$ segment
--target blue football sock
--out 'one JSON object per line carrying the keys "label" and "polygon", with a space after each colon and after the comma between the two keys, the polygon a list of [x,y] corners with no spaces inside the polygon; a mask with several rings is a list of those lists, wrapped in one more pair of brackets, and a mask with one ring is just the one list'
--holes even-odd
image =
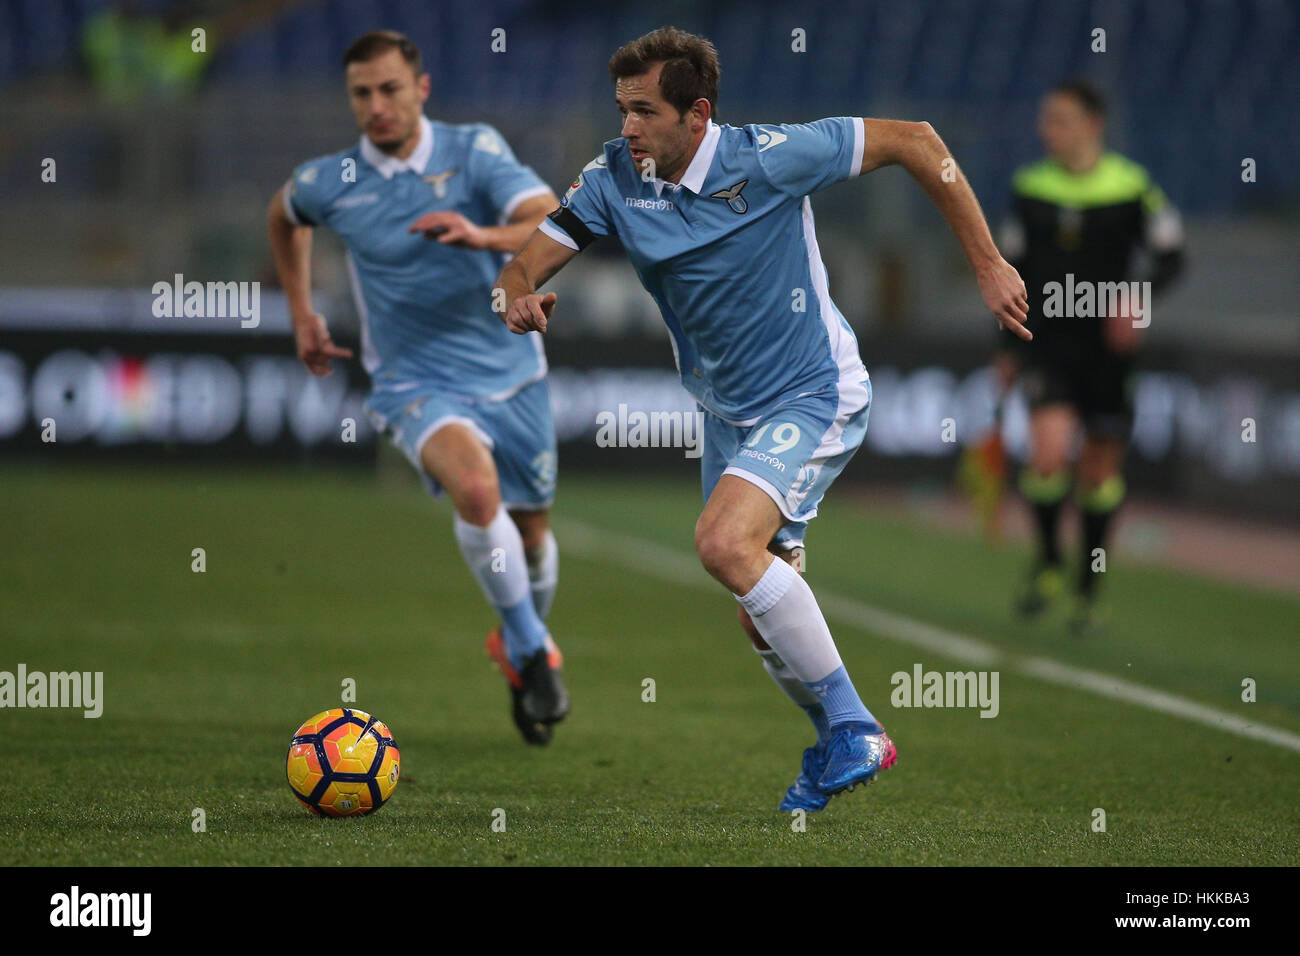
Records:
{"label": "blue football sock", "polygon": [[539,649],[545,645],[547,630],[538,612],[530,590],[529,571],[520,533],[503,506],[499,506],[495,515],[487,526],[477,526],[466,521],[457,513],[453,520],[454,533],[468,567],[480,586],[486,598],[503,622],[502,630],[509,662],[517,669]]}
{"label": "blue football sock", "polygon": [[815,705],[802,706],[802,708],[809,717],[815,727],[819,744],[825,744],[830,734],[830,723],[825,708],[819,704]]}
{"label": "blue football sock", "polygon": [[805,682],[805,686],[820,700],[825,710],[826,718],[832,730],[846,724],[857,723],[873,725],[878,733],[880,726],[862,702],[845,669],[842,665],[821,680],[814,682]]}
{"label": "blue football sock", "polygon": [[756,647],[755,651],[763,662],[765,670],[781,690],[806,713],[816,729],[819,744],[824,744],[828,738],[830,729],[825,710],[821,702],[787,666],[776,651],[769,648],[761,649]]}
{"label": "blue football sock", "polygon": [[517,670],[539,650],[544,647],[547,630],[537,613],[531,595],[510,607],[495,606],[503,621],[502,633],[511,665]]}

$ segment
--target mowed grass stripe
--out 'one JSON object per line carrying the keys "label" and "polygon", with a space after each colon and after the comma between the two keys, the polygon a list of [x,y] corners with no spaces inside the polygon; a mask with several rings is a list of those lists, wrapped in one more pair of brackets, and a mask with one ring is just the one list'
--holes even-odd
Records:
{"label": "mowed grass stripe", "polygon": [[[1025,657],[1006,653],[991,644],[819,588],[816,596],[826,616],[919,649],[938,653],[968,665],[984,667],[998,665],[1037,679],[1205,725],[1214,729],[1300,752],[1300,735],[1282,729],[1260,724],[1167,692],[1044,657]],[[717,588],[692,555],[567,519],[557,522],[565,536],[566,545],[590,558],[613,559],[628,569],[680,585]]]}

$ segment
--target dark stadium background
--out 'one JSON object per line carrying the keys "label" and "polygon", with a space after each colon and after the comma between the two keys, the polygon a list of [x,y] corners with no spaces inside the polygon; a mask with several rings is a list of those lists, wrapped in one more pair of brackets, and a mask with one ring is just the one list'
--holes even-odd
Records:
{"label": "dark stadium background", "polygon": [[[422,48],[434,86],[428,114],[451,121],[490,120],[557,192],[619,127],[604,66],[607,50],[660,22],[677,22],[711,36],[724,54],[719,119],[740,125],[851,113],[930,120],[962,163],[995,227],[1007,206],[1010,169],[1039,155],[1033,122],[1040,92],[1066,75],[1089,75],[1112,97],[1111,143],[1145,165],[1187,217],[1189,267],[1182,282],[1157,304],[1138,392],[1138,421],[1130,466],[1134,495],[1254,517],[1300,519],[1300,422],[1297,227],[1300,205],[1293,160],[1300,152],[1300,15],[1290,2],[1142,2],[686,3],[475,2],[95,3],[6,0],[0,7],[0,202],[0,447],[7,456],[226,458],[236,455],[374,465],[377,446],[360,410],[365,375],[354,362],[329,381],[313,382],[294,365],[261,218],[266,200],[297,163],[355,141],[337,64],[351,37],[380,23],[409,33]],[[869,443],[846,474],[850,481],[945,480],[960,448],[987,430],[991,408],[985,364],[995,337],[954,239],[903,172],[887,169],[817,199],[818,232],[837,302],[856,330],[877,388]],[[591,388],[620,383],[619,368],[648,368],[659,385],[649,407],[690,407],[672,382],[671,357],[659,319],[612,240],[555,281],[564,309],[548,341],[565,469],[673,467],[677,454],[595,448]],[[96,21],[122,8],[172,31],[206,23],[209,54],[190,80],[151,90],[119,90],[93,55]],[[263,324],[252,331],[230,320],[152,319],[148,289],[179,272],[190,281],[262,281]],[[357,323],[336,241],[318,232],[317,303],[343,340],[355,340]],[[1004,432],[1013,451],[1023,448],[1024,405],[1012,402]],[[333,424],[350,414],[359,421],[359,442],[344,448]],[[1107,53],[1068,39],[1107,24]],[[39,422],[48,415],[62,424],[57,448],[41,443]],[[938,421],[950,415],[958,422],[958,445],[940,443]],[[1240,442],[1240,420],[1256,419],[1258,443]],[[57,183],[39,180],[44,157],[57,158]],[[791,53],[792,30],[805,30],[808,53]],[[1256,160],[1257,181],[1242,182],[1243,158]],[[505,30],[506,52],[489,51],[495,29]]]}

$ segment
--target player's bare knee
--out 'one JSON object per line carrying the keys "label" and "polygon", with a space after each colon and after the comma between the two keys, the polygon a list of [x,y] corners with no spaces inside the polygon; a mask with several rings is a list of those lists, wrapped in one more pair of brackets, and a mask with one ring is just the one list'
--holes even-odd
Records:
{"label": "player's bare knee", "polygon": [[697,523],[695,535],[695,548],[704,568],[716,579],[725,584],[731,579],[737,562],[737,555],[743,544],[724,528],[715,524],[702,522]]}
{"label": "player's bare knee", "polygon": [[720,537],[708,531],[704,531],[697,525],[695,537],[695,548],[702,565],[712,576],[717,577],[726,560],[721,544]]}
{"label": "player's bare knee", "polygon": [[463,520],[480,527],[484,527],[491,523],[500,508],[500,494],[496,478],[489,474],[472,473],[460,476],[453,492],[453,500],[457,511]]}

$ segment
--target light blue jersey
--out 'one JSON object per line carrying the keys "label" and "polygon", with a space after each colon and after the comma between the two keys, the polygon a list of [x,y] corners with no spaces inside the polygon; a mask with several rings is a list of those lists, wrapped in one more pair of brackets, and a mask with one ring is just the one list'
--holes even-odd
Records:
{"label": "light blue jersey", "polygon": [[474,399],[504,399],[543,377],[547,368],[539,334],[512,335],[492,308],[491,288],[506,258],[500,253],[444,245],[406,231],[423,213],[452,209],[478,225],[503,225],[521,201],[550,191],[530,168],[520,164],[503,138],[486,124],[451,125],[420,118],[420,143],[404,162],[381,152],[363,135],[357,147],[310,161],[297,168],[284,192],[286,213],[295,224],[328,227],[340,236],[348,248],[350,277],[361,320],[362,361],[378,394],[423,388]]}
{"label": "light blue jersey", "polygon": [[586,166],[541,229],[554,240],[579,250],[599,236],[618,235],[642,282],[657,303],[668,327],[683,385],[712,414],[737,425],[752,425],[787,398],[817,390],[854,391],[857,406],[865,404],[865,372],[852,330],[829,296],[827,277],[816,241],[809,194],[861,173],[864,123],[857,117],[837,117],[800,125],[722,126],[711,123],[679,185],[641,176],[623,137],[606,143],[602,154]]}

